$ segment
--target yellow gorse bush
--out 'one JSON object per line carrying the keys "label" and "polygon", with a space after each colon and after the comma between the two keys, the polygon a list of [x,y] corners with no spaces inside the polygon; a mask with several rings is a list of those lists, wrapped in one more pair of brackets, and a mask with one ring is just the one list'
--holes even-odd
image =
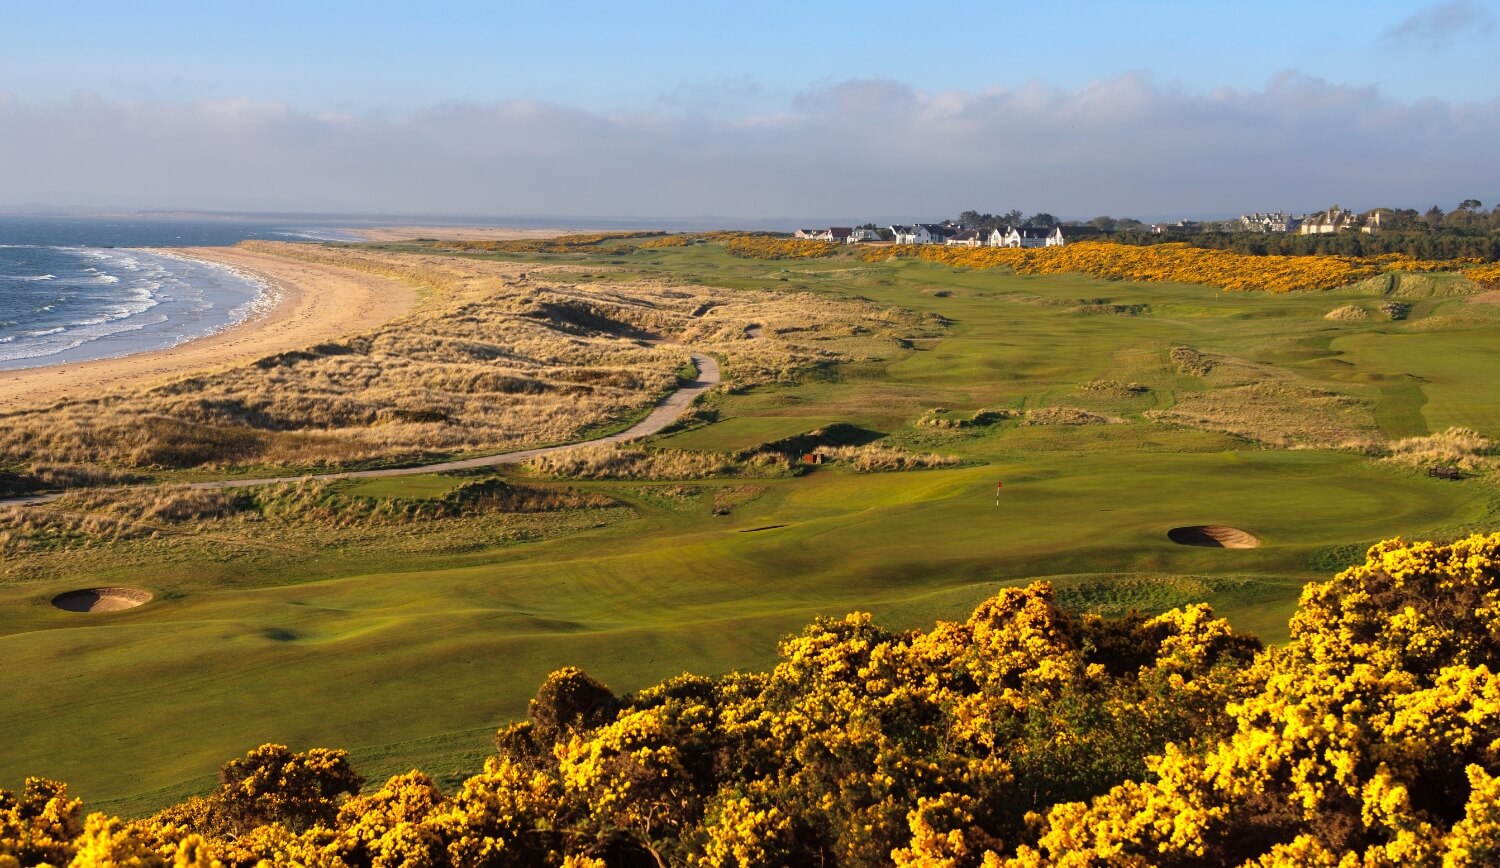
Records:
{"label": "yellow gorse bush", "polygon": [[1477,283],[1486,284],[1500,284],[1500,263],[1491,263],[1491,264],[1473,267],[1465,271],[1465,276]]}
{"label": "yellow gorse bush", "polygon": [[1378,275],[1382,270],[1378,264],[1343,257],[1321,256],[1255,256],[1195,247],[1182,243],[1136,246],[1105,242],[1081,242],[1059,247],[1027,248],[968,248],[927,245],[907,245],[863,250],[861,255],[873,261],[894,257],[914,258],[958,267],[979,268],[1009,267],[1019,274],[1081,273],[1107,279],[1152,282],[1174,282],[1206,284],[1232,290],[1257,290],[1280,292],[1333,288]]}
{"label": "yellow gorse bush", "polygon": [[[1009,268],[1019,275],[1077,273],[1113,280],[1195,283],[1241,291],[1254,290],[1278,293],[1336,288],[1390,272],[1459,272],[1477,282],[1500,282],[1500,264],[1481,265],[1475,260],[1424,260],[1397,253],[1368,258],[1321,255],[1296,256],[1240,254],[1230,251],[1196,247],[1180,242],[1138,246],[1102,241],[1084,241],[1060,247],[1024,248],[961,247],[938,245],[887,245],[858,247],[856,255],[869,262],[907,258],[972,269]],[[748,258],[797,259],[828,257],[851,248],[840,244],[747,233],[707,233],[696,237],[722,244],[732,254]],[[689,243],[686,236],[675,236],[645,246],[677,245]]]}
{"label": "yellow gorse bush", "polygon": [[1500,533],[1443,544],[1388,541],[1371,548],[1364,563],[1305,590],[1285,648],[1262,649],[1201,605],[1111,621],[1059,609],[1048,584],[1003,590],[961,622],[940,623],[927,633],[884,630],[867,614],[821,619],[781,643],[773,669],[709,678],[684,674],[624,697],[571,667],[548,676],[524,721],[500,731],[495,754],[451,796],[415,770],[364,794],[343,752],[264,746],[225,767],[218,790],[135,822],[84,811],[63,784],[31,778],[20,793],[0,791],[0,865],[584,866],[649,864],[706,866],[885,865],[963,868],[1048,865],[1493,865],[1500,849]]}
{"label": "yellow gorse bush", "polygon": [[845,245],[831,242],[805,240],[750,233],[712,233],[706,236],[709,240],[722,244],[727,251],[733,255],[747,258],[766,259],[801,259],[826,257],[845,249]]}

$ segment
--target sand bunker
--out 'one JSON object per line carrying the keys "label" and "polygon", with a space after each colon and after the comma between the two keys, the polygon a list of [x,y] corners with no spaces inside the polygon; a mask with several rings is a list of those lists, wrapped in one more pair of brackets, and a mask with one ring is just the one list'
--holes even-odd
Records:
{"label": "sand bunker", "polygon": [[60,594],[53,598],[52,605],[61,610],[84,613],[113,612],[141,606],[152,599],[152,593],[141,589],[121,587],[105,587],[70,591]]}
{"label": "sand bunker", "polygon": [[1181,545],[1220,548],[1254,548],[1260,546],[1260,540],[1251,533],[1234,527],[1215,525],[1175,527],[1167,533],[1170,540]]}

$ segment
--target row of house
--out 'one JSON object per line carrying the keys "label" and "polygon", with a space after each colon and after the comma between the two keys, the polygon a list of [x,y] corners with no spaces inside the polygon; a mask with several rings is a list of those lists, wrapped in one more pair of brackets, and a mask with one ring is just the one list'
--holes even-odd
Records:
{"label": "row of house", "polygon": [[1314,214],[1291,216],[1279,211],[1263,213],[1259,212],[1243,215],[1238,219],[1236,227],[1244,231],[1276,233],[1295,233],[1303,235],[1333,234],[1349,231],[1360,231],[1371,235],[1380,230],[1382,211],[1377,210],[1365,215],[1356,214],[1348,209],[1333,207]]}
{"label": "row of house", "polygon": [[877,230],[861,227],[830,227],[825,229],[799,229],[793,234],[796,239],[823,241],[848,244],[875,241],[879,241],[879,234]]}
{"label": "row of house", "polygon": [[1301,225],[1306,219],[1305,215],[1299,216],[1292,216],[1280,211],[1274,212],[1255,212],[1251,214],[1241,215],[1238,219],[1239,228],[1243,231],[1250,231],[1266,233],[1283,233],[1299,231]]}
{"label": "row of house", "polygon": [[988,232],[949,224],[915,224],[911,225],[893,225],[889,227],[897,244],[936,244],[967,247],[1057,247],[1076,241],[1103,235],[1102,230],[1092,226],[1018,227],[997,227]]}

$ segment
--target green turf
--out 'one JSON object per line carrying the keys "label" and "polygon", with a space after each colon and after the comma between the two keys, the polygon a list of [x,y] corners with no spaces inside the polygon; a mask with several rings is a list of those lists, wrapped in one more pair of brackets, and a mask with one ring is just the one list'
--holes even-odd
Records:
{"label": "green turf", "polygon": [[665,448],[727,452],[737,452],[769,442],[804,433],[837,420],[832,417],[778,416],[740,416],[653,440],[653,445]]}
{"label": "green turf", "polygon": [[[77,794],[138,813],[208,785],[220,763],[263,741],[348,747],[371,778],[420,766],[449,782],[477,768],[494,728],[518,716],[548,671],[578,664],[619,690],[634,690],[686,669],[707,674],[770,663],[777,639],[818,615],[867,609],[897,628],[959,618],[997,589],[1046,577],[1066,605],[1110,613],[1208,601],[1240,627],[1279,642],[1301,587],[1345,565],[1378,538],[1444,536],[1495,522],[1495,490],[1486,478],[1444,481],[1347,452],[1271,450],[1231,435],[1149,421],[1147,414],[1215,383],[1175,371],[1167,351],[1180,344],[1233,357],[1258,375],[1336,391],[1368,404],[1372,428],[1396,437],[1463,423],[1500,435],[1500,401],[1492,377],[1499,334],[1482,320],[1452,318],[1462,300],[1418,299],[1412,322],[1327,322],[1322,315],[1353,296],[1228,294],[1197,286],[1120,284],[1078,277],[1021,277],[907,262],[874,265],[849,260],[779,263],[735,259],[710,246],[643,251],[622,258],[628,275],[695,280],[729,288],[802,288],[935,312],[952,322],[941,337],[806,381],[723,396],[716,406],[721,421],[659,439],[655,445],[733,451],[839,420],[886,435],[885,444],[964,457],[958,469],[864,476],[823,468],[794,479],[695,481],[705,492],[638,483],[580,483],[630,505],[630,516],[548,540],[498,547],[486,530],[456,523],[459,553],[436,558],[389,548],[237,555],[205,544],[206,557],[114,557],[100,548],[86,577],[16,571],[0,584],[1,787],[37,773],[68,779]],[[912,424],[933,406],[963,417],[980,408],[1077,406],[1128,420],[1115,426],[1026,426],[1013,419],[969,429],[932,429]],[[87,616],[54,611],[46,601],[59,590],[105,581],[151,588],[158,600],[132,612]],[[1174,525],[1229,523],[1260,535],[1261,549],[1219,550],[1175,546],[1165,535]],[[347,484],[346,491],[372,497],[440,497],[457,479],[423,476]],[[1080,298],[1148,307],[1141,317],[1070,313]],[[735,488],[730,516],[712,515],[716,488]],[[1083,388],[1096,381],[1144,384],[1146,393]]]}
{"label": "green turf", "polygon": [[363,479],[344,484],[341,488],[342,493],[357,497],[392,499],[421,500],[439,499],[462,484],[464,480],[457,477],[430,474],[413,475],[383,478]]}
{"label": "green turf", "polygon": [[1389,331],[1365,333],[1337,343],[1361,366],[1383,374],[1395,382],[1399,391],[1382,402],[1398,405],[1401,416],[1419,415],[1426,434],[1455,426],[1468,427],[1493,436],[1500,436],[1500,380],[1495,376],[1500,370],[1500,327],[1482,327],[1455,331],[1417,332],[1396,328]]}

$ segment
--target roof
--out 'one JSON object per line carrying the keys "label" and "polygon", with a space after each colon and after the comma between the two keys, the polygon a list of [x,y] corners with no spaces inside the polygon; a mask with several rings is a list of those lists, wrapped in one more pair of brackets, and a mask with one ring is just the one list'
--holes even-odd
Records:
{"label": "roof", "polygon": [[1097,227],[1091,226],[1057,226],[1054,230],[1064,238],[1070,238],[1091,237],[1104,234],[1102,230]]}
{"label": "roof", "polygon": [[846,238],[852,235],[854,231],[852,227],[831,227],[826,231],[835,238]]}

